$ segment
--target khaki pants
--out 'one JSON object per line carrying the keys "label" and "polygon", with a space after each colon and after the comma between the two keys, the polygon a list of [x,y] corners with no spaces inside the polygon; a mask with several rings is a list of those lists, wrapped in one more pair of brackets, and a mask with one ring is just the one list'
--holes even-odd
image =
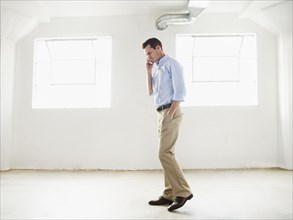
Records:
{"label": "khaki pants", "polygon": [[190,188],[179,165],[174,153],[175,151],[175,144],[178,137],[179,127],[182,121],[182,116],[183,114],[179,106],[174,115],[174,117],[172,120],[167,113],[169,109],[165,109],[157,113],[157,121],[159,141],[159,158],[163,168],[164,172],[165,189],[162,196],[167,199],[174,200],[176,196],[184,197],[188,197],[191,193]]}

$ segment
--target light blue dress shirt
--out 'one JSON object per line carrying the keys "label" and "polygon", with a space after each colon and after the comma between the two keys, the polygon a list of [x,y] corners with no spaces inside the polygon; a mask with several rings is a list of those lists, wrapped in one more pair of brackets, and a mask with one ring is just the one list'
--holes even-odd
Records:
{"label": "light blue dress shirt", "polygon": [[167,55],[164,55],[154,66],[152,72],[152,83],[153,91],[152,95],[154,98],[155,107],[159,107],[166,104],[172,103],[172,101],[178,101],[183,102],[186,94],[185,82],[184,81],[183,69],[179,62]]}

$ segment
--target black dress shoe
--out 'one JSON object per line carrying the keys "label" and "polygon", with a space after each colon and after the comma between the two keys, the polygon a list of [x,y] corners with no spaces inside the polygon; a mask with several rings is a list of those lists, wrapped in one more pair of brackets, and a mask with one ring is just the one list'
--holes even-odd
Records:
{"label": "black dress shoe", "polygon": [[158,200],[153,200],[149,201],[149,204],[152,205],[170,205],[174,202],[161,196]]}
{"label": "black dress shoe", "polygon": [[186,202],[188,200],[192,199],[193,195],[192,193],[190,196],[186,197],[176,197],[174,202],[168,207],[168,211],[173,211],[183,206]]}

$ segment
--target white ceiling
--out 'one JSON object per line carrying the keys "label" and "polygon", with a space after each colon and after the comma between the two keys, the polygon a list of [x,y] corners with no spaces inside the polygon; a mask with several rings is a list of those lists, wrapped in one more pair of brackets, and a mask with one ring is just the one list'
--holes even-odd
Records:
{"label": "white ceiling", "polygon": [[269,5],[279,4],[287,0],[189,0],[113,0],[38,0],[1,0],[1,11],[8,10],[12,12],[17,13],[23,16],[32,17],[42,22],[56,17],[71,17],[94,16],[106,16],[129,15],[158,14],[179,13],[187,13],[188,4],[190,3],[195,6],[207,5],[206,9],[203,13],[236,13],[240,14],[252,5],[256,5],[261,8],[266,7]]}
{"label": "white ceiling", "polygon": [[133,15],[147,15],[151,14],[159,16],[167,14],[175,14],[188,13],[188,6],[193,7],[202,7],[206,8],[202,13],[236,13],[241,18],[251,19],[272,32],[277,34],[283,31],[292,31],[292,0],[189,0],[99,0],[8,0],[0,0],[1,6],[1,36],[5,36],[16,41],[35,28],[39,23],[48,22],[53,18],[62,17],[78,17]]}
{"label": "white ceiling", "polygon": [[[92,1],[84,0],[77,1],[63,0],[48,1],[24,0],[15,1],[13,0],[1,0],[1,10],[9,10],[25,16],[29,16],[42,19],[43,18],[65,17],[88,16],[105,16],[128,15],[156,14],[177,13],[182,13],[187,12],[187,7],[190,0],[127,0],[129,1],[121,0],[90,0]],[[228,13],[226,12],[238,13],[242,11],[252,0],[229,0],[223,1],[219,0],[203,1],[192,0],[195,4],[208,3],[208,7],[205,13]],[[275,1],[270,0],[271,2]]]}

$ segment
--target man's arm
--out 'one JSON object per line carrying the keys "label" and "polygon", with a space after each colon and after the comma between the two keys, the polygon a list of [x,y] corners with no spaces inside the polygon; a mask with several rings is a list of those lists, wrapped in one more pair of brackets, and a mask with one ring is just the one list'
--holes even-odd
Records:
{"label": "man's arm", "polygon": [[153,92],[152,83],[152,73],[153,63],[151,63],[147,61],[146,65],[147,75],[147,84],[148,94],[151,96]]}
{"label": "man's arm", "polygon": [[175,111],[176,111],[180,104],[180,102],[184,101],[185,95],[186,95],[186,91],[183,73],[183,69],[181,65],[177,62],[173,62],[173,63],[171,66],[172,78],[172,82],[174,91],[173,100],[172,104],[168,112],[168,113],[172,119],[174,116]]}

